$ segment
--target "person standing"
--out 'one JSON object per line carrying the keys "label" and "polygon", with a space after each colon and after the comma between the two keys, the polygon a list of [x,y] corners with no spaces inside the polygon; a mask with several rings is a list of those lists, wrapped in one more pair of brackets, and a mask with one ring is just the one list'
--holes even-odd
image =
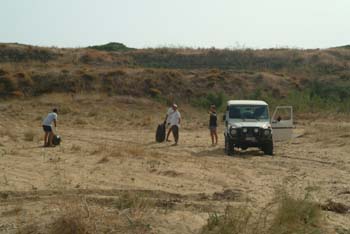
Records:
{"label": "person standing", "polygon": [[57,119],[58,115],[57,114],[58,112],[56,108],[52,110],[52,112],[47,115],[43,122],[43,126],[42,126],[45,133],[44,140],[44,147],[49,147],[53,146],[53,138],[54,134],[52,128],[52,124],[53,122],[55,129],[57,125]]}
{"label": "person standing", "polygon": [[167,141],[169,141],[168,137],[169,139],[170,132],[172,132],[174,137],[175,142],[174,145],[175,147],[178,143],[179,137],[179,129],[181,121],[181,115],[179,111],[178,110],[178,106],[175,104],[173,104],[172,107],[173,111],[169,116],[170,129],[169,130],[167,136]]}
{"label": "person standing", "polygon": [[169,138],[170,132],[171,134],[170,122],[172,115],[174,112],[174,104],[172,104],[171,107],[170,106],[165,117],[164,123],[165,127],[169,127],[168,130],[166,137],[166,141],[168,142],[170,141]]}
{"label": "person standing", "polygon": [[209,127],[212,143],[213,146],[217,144],[218,143],[217,128],[217,118],[216,107],[215,105],[211,105],[210,109],[208,113],[209,113]]}

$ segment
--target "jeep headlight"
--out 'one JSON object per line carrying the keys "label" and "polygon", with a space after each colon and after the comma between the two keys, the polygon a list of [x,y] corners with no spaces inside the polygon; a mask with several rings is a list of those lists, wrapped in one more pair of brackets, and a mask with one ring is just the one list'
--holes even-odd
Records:
{"label": "jeep headlight", "polygon": [[256,135],[259,131],[259,129],[258,128],[254,128],[254,133],[256,133]]}
{"label": "jeep headlight", "polygon": [[248,132],[247,128],[243,128],[242,131],[243,133],[247,133]]}
{"label": "jeep headlight", "polygon": [[231,136],[232,135],[236,135],[237,133],[237,129],[235,128],[231,128],[230,131]]}
{"label": "jeep headlight", "polygon": [[264,131],[264,135],[267,136],[269,136],[271,132],[270,131],[269,129],[265,129]]}

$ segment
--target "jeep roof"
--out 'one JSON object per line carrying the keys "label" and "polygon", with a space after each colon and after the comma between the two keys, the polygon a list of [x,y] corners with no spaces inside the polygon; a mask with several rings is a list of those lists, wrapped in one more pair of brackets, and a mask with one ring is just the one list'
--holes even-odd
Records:
{"label": "jeep roof", "polygon": [[267,106],[268,104],[266,102],[258,100],[231,100],[227,102],[227,105],[263,105]]}

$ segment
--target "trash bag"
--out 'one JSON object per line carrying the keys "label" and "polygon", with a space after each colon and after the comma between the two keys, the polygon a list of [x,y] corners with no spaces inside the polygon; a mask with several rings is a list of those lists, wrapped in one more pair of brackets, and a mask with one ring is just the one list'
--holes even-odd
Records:
{"label": "trash bag", "polygon": [[165,140],[166,135],[166,131],[165,124],[159,124],[156,131],[156,141],[160,143],[160,142],[164,142]]}
{"label": "trash bag", "polygon": [[53,138],[52,143],[53,141],[53,145],[57,145],[55,146],[60,145],[61,139],[62,138],[58,135],[54,135]]}

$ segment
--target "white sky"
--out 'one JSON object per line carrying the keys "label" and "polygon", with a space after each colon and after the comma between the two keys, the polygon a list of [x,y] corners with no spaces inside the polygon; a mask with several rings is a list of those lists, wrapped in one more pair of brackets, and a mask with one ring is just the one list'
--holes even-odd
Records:
{"label": "white sky", "polygon": [[264,48],[278,47],[323,48],[350,44],[350,0],[122,0],[0,0],[0,42],[12,42],[48,46],[71,47],[81,47],[112,42],[121,42],[131,47],[185,46],[196,47],[212,47],[223,48],[227,47]]}

